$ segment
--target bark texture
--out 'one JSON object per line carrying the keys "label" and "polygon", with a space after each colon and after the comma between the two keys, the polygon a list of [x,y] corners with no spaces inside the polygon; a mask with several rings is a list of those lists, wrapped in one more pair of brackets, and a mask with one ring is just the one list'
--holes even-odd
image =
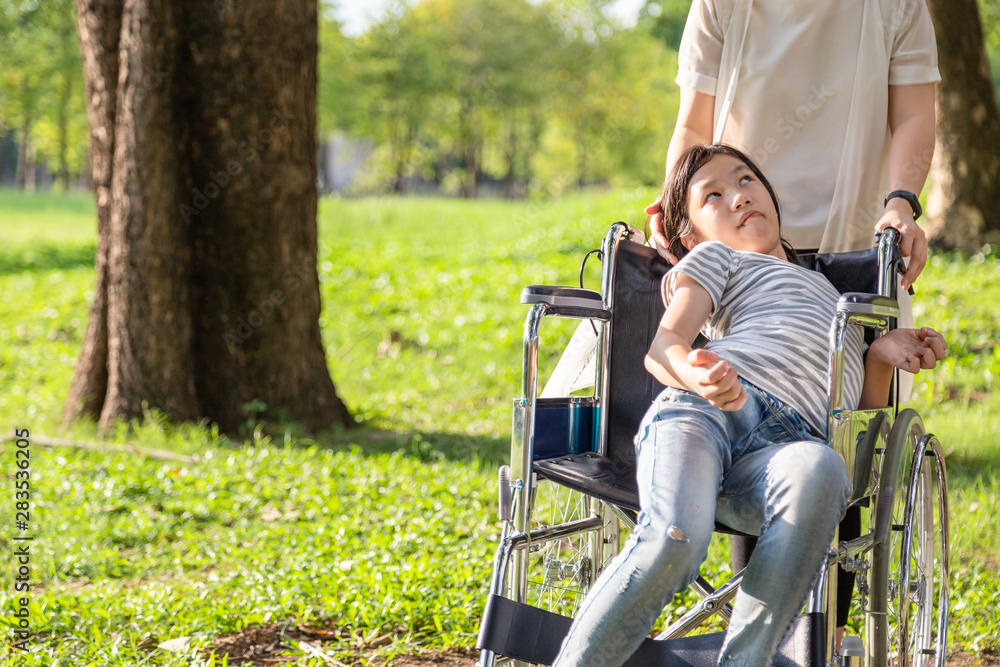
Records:
{"label": "bark texture", "polygon": [[319,329],[320,302],[317,270],[315,103],[318,5],[313,1],[178,2],[169,0],[77,0],[92,136],[92,166],[99,224],[98,281],[81,357],[66,408],[66,417],[95,416],[105,426],[158,409],[178,421],[206,417],[231,432],[247,419],[246,404],[256,402],[251,412],[300,422],[314,429],[351,421],[329,377]]}
{"label": "bark texture", "polygon": [[937,89],[937,128],[935,152],[931,165],[925,228],[932,244],[938,247],[972,250],[985,241],[1000,242],[1000,209],[995,205],[1000,198],[1000,117],[991,83],[976,0],[928,0],[935,26],[942,80]]}
{"label": "bark texture", "polygon": [[66,420],[83,415],[99,417],[103,408],[108,382],[107,285],[107,270],[111,206],[111,182],[118,81],[118,47],[121,31],[123,0],[77,0],[76,8],[90,135],[90,167],[92,187],[94,192],[98,227],[96,261],[97,279],[80,357],[77,364],[64,413]]}

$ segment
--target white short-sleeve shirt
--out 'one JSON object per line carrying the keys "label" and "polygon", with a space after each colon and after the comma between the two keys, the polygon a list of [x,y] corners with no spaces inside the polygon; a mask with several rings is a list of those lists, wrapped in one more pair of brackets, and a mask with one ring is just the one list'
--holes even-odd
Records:
{"label": "white short-sleeve shirt", "polygon": [[734,74],[738,70],[732,107],[720,140],[743,150],[757,162],[776,190],[781,205],[783,235],[795,248],[819,248],[823,251],[847,251],[870,247],[888,184],[888,86],[939,82],[933,26],[924,0],[754,0],[694,0],[680,46],[678,84],[716,97],[716,129],[720,128],[722,101],[729,90]]}

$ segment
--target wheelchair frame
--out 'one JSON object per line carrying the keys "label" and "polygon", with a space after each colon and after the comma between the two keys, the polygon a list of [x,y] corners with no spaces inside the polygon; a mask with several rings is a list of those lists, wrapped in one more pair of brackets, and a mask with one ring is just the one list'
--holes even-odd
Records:
{"label": "wheelchair frame", "polygon": [[[853,482],[852,503],[869,507],[868,529],[859,538],[842,542],[835,536],[819,577],[807,600],[805,613],[790,634],[799,636],[790,649],[784,646],[774,664],[848,666],[861,657],[866,667],[944,666],[947,642],[948,592],[948,517],[946,472],[940,444],[934,435],[926,434],[918,413],[893,407],[864,411],[843,409],[843,361],[846,330],[857,325],[883,332],[894,326],[899,310],[895,300],[896,276],[900,263],[895,230],[882,235],[876,254],[878,258],[877,294],[844,293],[831,328],[829,421],[832,445],[844,460]],[[614,223],[604,240],[601,292],[574,288],[530,286],[522,293],[522,302],[532,304],[525,321],[521,397],[515,398],[510,466],[501,468],[499,484],[500,541],[494,558],[490,592],[479,635],[480,667],[508,664],[551,664],[571,619],[527,605],[531,554],[548,545],[558,546],[575,537],[585,543],[567,576],[578,578],[582,595],[619,547],[619,523],[634,528],[637,506],[614,493],[580,495],[583,510],[566,522],[533,527],[540,462],[607,455],[610,409],[601,409],[609,398],[616,271],[619,246],[634,234],[625,223]],[[599,326],[594,396],[547,399],[538,398],[538,349],[542,319],[552,317],[593,320]],[[670,625],[653,641],[648,640],[626,665],[670,664],[668,656],[688,656],[680,664],[714,664],[721,636],[703,641],[686,636],[714,613],[728,619],[728,602],[737,594],[742,572],[715,589],[701,576],[692,586],[702,601]],[[837,564],[856,574],[865,618],[865,644],[852,637],[833,650]],[[557,558],[543,563],[544,579],[567,564]]]}

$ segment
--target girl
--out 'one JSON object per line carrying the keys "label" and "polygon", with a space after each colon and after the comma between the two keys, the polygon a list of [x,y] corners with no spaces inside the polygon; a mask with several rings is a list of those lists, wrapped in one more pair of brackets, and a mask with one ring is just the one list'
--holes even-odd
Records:
{"label": "girl", "polygon": [[[646,359],[646,368],[667,387],[647,412],[636,439],[640,512],[636,528],[619,557],[604,571],[589,594],[562,647],[554,666],[584,665],[618,667],[634,652],[667,602],[696,578],[707,551],[715,521],[761,538],[748,565],[719,658],[719,665],[766,666],[803,603],[847,504],[849,485],[845,464],[826,442],[828,335],[839,294],[823,275],[788,261],[794,254],[781,238],[777,199],[765,178],[745,154],[724,145],[691,147],[677,162],[664,189],[663,206],[671,251],[682,259],[665,277],[662,292],[667,307]],[[947,348],[938,332],[925,328],[918,331],[897,329],[873,342],[863,363],[861,333],[853,330],[848,342],[845,383],[848,405],[868,408],[886,405],[893,366],[913,372],[934,367]],[[691,344],[700,330],[711,341],[704,349],[692,350]]]}

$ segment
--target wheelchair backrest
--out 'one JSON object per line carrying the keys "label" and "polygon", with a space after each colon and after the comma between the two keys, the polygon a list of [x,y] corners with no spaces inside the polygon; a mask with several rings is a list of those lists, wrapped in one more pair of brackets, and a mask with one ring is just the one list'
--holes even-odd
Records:
{"label": "wheelchair backrest", "polygon": [[[664,311],[661,295],[662,278],[671,267],[654,249],[622,238],[613,247],[612,257],[606,260],[606,288],[613,291],[610,326],[611,338],[607,394],[603,399],[604,409],[608,411],[605,455],[631,470],[635,464],[634,439],[643,416],[655,398],[665,388],[644,368],[644,358],[652,342]],[[823,273],[840,292],[857,292],[876,293],[878,284],[878,259],[877,248],[864,251],[832,254],[804,254],[799,256],[799,264]]]}

